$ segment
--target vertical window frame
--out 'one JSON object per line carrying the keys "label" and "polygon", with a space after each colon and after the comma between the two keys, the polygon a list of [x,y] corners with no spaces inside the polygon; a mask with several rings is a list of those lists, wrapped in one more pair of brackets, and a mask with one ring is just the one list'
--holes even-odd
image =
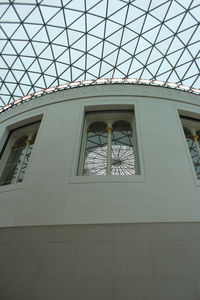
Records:
{"label": "vertical window frame", "polygon": [[[196,145],[197,151],[199,154],[199,159],[198,157],[199,162],[198,164],[200,169],[200,135],[199,133],[198,137],[196,132],[198,131],[200,132],[200,118],[197,117],[195,113],[195,117],[187,115],[187,114],[180,112],[179,113],[179,117],[181,124],[182,129],[185,140],[185,144],[186,144],[188,155],[191,162],[192,170],[196,181],[199,186],[200,182],[200,174],[199,170],[198,173],[195,168],[195,166],[191,152],[190,148],[188,144],[187,137],[184,128],[189,130],[189,131],[191,135],[191,141],[192,139],[195,144],[199,143]],[[195,127],[197,127],[199,128],[195,130]],[[194,124],[197,123],[198,125]]]}
{"label": "vertical window frame", "polygon": [[[36,134],[35,138],[36,140],[41,123],[41,118],[37,118],[36,120],[31,122],[27,122],[20,126],[10,126],[6,129],[7,131],[7,138],[6,138],[3,146],[0,153],[0,168],[1,166],[0,175],[0,181],[2,177],[8,162],[9,157],[11,154],[11,149],[15,142],[21,137],[27,135],[28,131],[32,130],[32,137],[31,135],[29,140],[29,137],[27,141],[27,147],[25,148],[28,148],[28,143],[30,142],[29,146],[30,144],[31,146],[31,141],[30,141],[34,136]],[[18,181],[20,174],[18,174],[18,177],[9,183],[5,184],[1,182],[0,183],[0,188],[14,186],[12,185],[23,183],[27,174],[28,170],[30,166],[33,149],[32,149],[28,163],[22,181]],[[26,156],[24,156],[19,168],[21,169],[25,161]],[[34,141],[33,145],[35,145],[35,139]],[[34,129],[29,129],[32,127]],[[14,173],[13,175],[12,179],[14,177]],[[27,149],[24,151],[27,152]],[[11,127],[11,129],[8,128]]]}
{"label": "vertical window frame", "polygon": [[[127,108],[121,109],[95,110],[85,111],[84,116],[84,121],[82,137],[81,148],[79,156],[78,170],[77,174],[78,176],[89,177],[98,177],[111,176],[116,177],[121,176],[126,177],[130,177],[138,175],[141,175],[139,165],[140,165],[138,153],[137,134],[136,128],[135,115],[133,107],[132,108],[125,109]],[[129,176],[126,174],[112,174],[114,175],[110,174],[96,176],[88,175],[84,176],[83,172],[85,159],[85,155],[87,139],[87,129],[89,125],[96,121],[106,121],[107,127],[108,130],[112,128],[109,126],[109,121],[111,118],[113,124],[117,121],[123,120],[128,122],[130,125],[132,130],[134,130],[134,134],[132,135],[133,149],[134,156],[135,162],[135,174],[129,174]],[[111,139],[111,145],[109,146],[112,146],[112,136]],[[108,163],[110,162],[107,162],[107,170],[108,168]]]}

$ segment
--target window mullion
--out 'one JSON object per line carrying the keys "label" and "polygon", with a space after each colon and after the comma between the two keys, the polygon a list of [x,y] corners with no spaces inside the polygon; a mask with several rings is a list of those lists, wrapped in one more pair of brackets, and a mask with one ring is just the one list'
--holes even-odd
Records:
{"label": "window mullion", "polygon": [[14,180],[14,183],[17,183],[19,179],[20,174],[23,166],[24,162],[25,159],[30,145],[31,139],[31,137],[28,137],[28,138],[25,143],[26,143],[26,146],[24,150],[24,153],[20,160],[20,164],[17,172],[16,177]]}
{"label": "window mullion", "polygon": [[194,135],[193,133],[193,139],[196,146],[197,152],[198,150],[199,158],[200,156],[200,147],[198,141],[198,134],[197,136],[196,131]]}
{"label": "window mullion", "polygon": [[107,175],[111,175],[112,161],[112,128],[110,127],[107,128],[108,137],[107,152]]}

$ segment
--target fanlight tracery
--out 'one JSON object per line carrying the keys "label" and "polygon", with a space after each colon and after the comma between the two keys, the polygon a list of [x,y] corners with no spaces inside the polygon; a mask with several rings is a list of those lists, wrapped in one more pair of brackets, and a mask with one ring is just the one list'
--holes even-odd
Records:
{"label": "fanlight tracery", "polygon": [[106,122],[101,122],[103,121],[93,122],[88,128],[86,138],[85,154],[83,170],[83,175],[132,175],[136,174],[135,163],[135,155],[134,150],[132,129],[130,123],[125,120],[120,120],[116,121],[110,120]]}

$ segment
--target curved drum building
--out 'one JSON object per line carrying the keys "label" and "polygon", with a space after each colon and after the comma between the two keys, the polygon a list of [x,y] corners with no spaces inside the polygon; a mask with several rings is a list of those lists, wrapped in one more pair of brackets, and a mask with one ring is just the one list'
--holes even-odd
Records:
{"label": "curved drum building", "polygon": [[1,118],[1,176],[0,197],[1,289],[2,299],[27,299],[61,299],[198,299],[200,294],[199,279],[200,244],[199,234],[200,230],[199,216],[200,204],[200,155],[199,151],[200,111],[200,102],[198,96],[181,91],[152,86],[119,84],[109,84],[75,88],[49,94],[22,104],[4,113]]}

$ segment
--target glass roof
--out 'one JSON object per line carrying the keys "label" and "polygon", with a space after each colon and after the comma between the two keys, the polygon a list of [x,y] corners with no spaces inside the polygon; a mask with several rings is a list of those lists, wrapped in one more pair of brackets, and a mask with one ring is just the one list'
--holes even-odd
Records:
{"label": "glass roof", "polygon": [[200,0],[58,0],[54,1],[46,0],[22,0],[6,1],[0,0],[0,14],[1,18],[0,49],[1,53],[0,60],[1,91],[0,108],[22,97],[50,87],[62,85],[75,81],[92,80],[103,78],[133,78],[163,81],[198,89],[200,85]]}

